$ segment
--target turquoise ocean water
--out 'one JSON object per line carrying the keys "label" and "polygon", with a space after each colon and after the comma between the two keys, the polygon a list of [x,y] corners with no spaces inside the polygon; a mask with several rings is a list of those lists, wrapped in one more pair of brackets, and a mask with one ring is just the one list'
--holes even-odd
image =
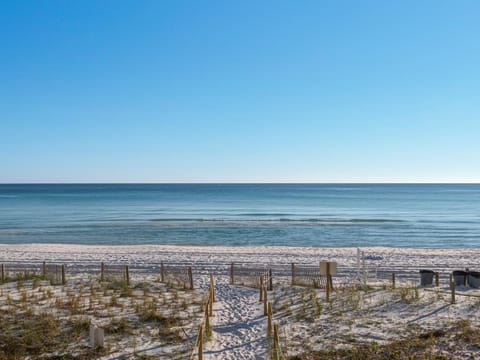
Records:
{"label": "turquoise ocean water", "polygon": [[0,185],[0,244],[31,243],[122,244],[243,245],[334,246],[384,246],[454,248],[480,246],[480,185],[401,184],[156,184],[22,185]]}

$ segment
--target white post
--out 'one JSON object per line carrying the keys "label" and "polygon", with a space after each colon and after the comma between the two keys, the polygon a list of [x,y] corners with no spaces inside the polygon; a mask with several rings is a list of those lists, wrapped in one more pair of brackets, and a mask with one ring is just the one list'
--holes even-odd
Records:
{"label": "white post", "polygon": [[89,334],[89,341],[90,347],[95,348],[95,325],[91,324],[90,323]]}
{"label": "white post", "polygon": [[360,248],[357,248],[357,280],[360,284],[361,278],[360,261],[361,252]]}
{"label": "white post", "polygon": [[100,347],[103,348],[104,346],[104,329],[102,328],[96,328],[95,331],[95,341],[96,347]]}
{"label": "white post", "polygon": [[91,324],[89,330],[89,341],[90,347],[94,348],[94,349],[98,347],[104,347],[104,329],[100,328],[97,328],[95,325]]}
{"label": "white post", "polygon": [[362,255],[363,271],[364,278],[363,280],[365,287],[367,283],[367,273],[365,263],[365,255],[363,251],[362,250]]}

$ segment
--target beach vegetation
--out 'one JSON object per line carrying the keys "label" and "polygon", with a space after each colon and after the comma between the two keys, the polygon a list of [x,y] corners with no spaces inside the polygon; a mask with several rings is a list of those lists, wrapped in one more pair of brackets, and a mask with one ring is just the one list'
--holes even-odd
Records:
{"label": "beach vegetation", "polygon": [[406,303],[410,303],[417,302],[419,299],[419,291],[417,287],[415,286],[407,286],[403,287],[400,287],[396,290],[401,300]]}
{"label": "beach vegetation", "polygon": [[[200,307],[202,300],[195,292],[171,289],[163,284],[159,286],[146,280],[136,288],[143,296],[137,297],[134,287],[130,287],[121,282],[100,282],[94,277],[72,282],[57,291],[51,284],[41,284],[41,280],[29,282],[23,278],[16,280],[16,286],[0,287],[0,320],[1,326],[0,349],[0,360],[29,358],[62,359],[90,359],[112,351],[116,351],[125,345],[124,334],[135,338],[149,336],[158,343],[171,346],[171,354],[178,354],[178,358],[185,358],[186,347],[182,345],[188,337],[183,329],[201,318]],[[85,347],[89,336],[88,331],[93,319],[104,328],[106,336],[105,348],[95,350]],[[141,358],[150,358],[147,352]]]}
{"label": "beach vegetation", "polygon": [[2,328],[4,329],[0,334],[0,358],[11,359],[23,358],[28,355],[33,355],[35,356],[64,348],[67,343],[72,340],[72,334],[71,329],[63,328],[58,320],[53,315],[44,313],[36,314],[28,313],[17,314],[14,318],[8,317],[2,319]]}
{"label": "beach vegetation", "polygon": [[105,332],[108,334],[131,334],[133,330],[134,326],[129,319],[128,319],[124,317],[120,317],[118,318],[113,318],[104,328]]}
{"label": "beach vegetation", "polygon": [[350,359],[357,360],[370,359],[374,360],[387,359],[423,359],[444,360],[451,359],[458,347],[471,349],[473,358],[479,351],[480,329],[473,327],[468,320],[459,320],[451,325],[448,329],[442,330],[442,329],[419,333],[408,337],[408,339],[403,339],[391,341],[383,344],[373,341],[369,343],[360,344],[356,344],[346,347],[334,347],[322,350],[304,352],[289,357],[290,360],[309,360]]}

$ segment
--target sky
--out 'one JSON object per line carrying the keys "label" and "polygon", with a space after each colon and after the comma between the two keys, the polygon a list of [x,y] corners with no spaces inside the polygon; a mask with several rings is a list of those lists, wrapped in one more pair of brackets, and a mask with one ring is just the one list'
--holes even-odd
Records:
{"label": "sky", "polygon": [[480,2],[476,0],[322,1],[243,0],[239,1],[185,1],[181,0],[129,1],[8,1],[0,1],[0,183],[110,182],[480,182]]}

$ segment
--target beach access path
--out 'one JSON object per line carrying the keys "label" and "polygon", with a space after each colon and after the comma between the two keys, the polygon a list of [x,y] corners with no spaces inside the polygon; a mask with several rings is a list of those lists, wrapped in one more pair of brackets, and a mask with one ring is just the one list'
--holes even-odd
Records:
{"label": "beach access path", "polygon": [[266,321],[263,315],[263,306],[259,301],[259,293],[256,289],[238,286],[233,286],[227,283],[227,278],[219,278],[215,286],[215,294],[216,300],[213,307],[212,330],[212,335],[211,340],[205,343],[204,355],[204,359],[224,359],[228,360],[257,359],[265,359],[268,353],[268,346],[266,334]]}

